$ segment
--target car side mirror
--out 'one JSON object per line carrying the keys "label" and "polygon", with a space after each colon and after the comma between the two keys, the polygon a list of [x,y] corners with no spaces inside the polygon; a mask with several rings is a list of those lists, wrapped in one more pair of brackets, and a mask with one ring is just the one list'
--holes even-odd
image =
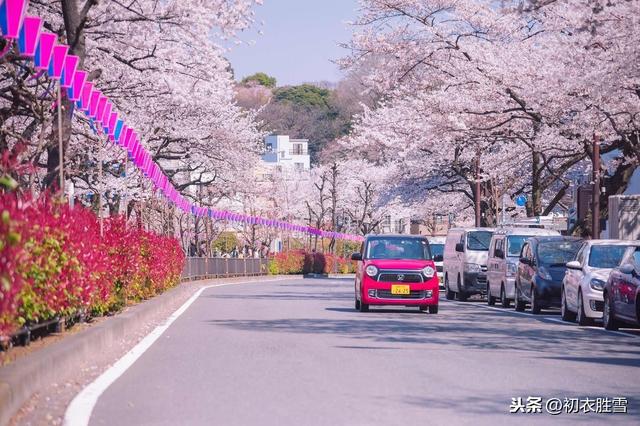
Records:
{"label": "car side mirror", "polygon": [[351,255],[351,260],[356,261],[362,261],[362,254],[360,252],[356,252]]}
{"label": "car side mirror", "polygon": [[634,265],[627,263],[620,266],[619,269],[622,274],[635,276],[636,275],[636,271]]}
{"label": "car side mirror", "polygon": [[580,262],[574,260],[566,263],[566,267],[569,269],[578,270],[582,270],[582,266],[580,263]]}
{"label": "car side mirror", "polygon": [[504,253],[502,249],[496,249],[494,253],[496,258],[504,259],[505,257]]}
{"label": "car side mirror", "polygon": [[462,243],[457,243],[455,247],[455,251],[458,252],[464,252],[464,244]]}
{"label": "car side mirror", "polygon": [[433,258],[434,262],[442,262],[443,260],[443,255],[435,255]]}

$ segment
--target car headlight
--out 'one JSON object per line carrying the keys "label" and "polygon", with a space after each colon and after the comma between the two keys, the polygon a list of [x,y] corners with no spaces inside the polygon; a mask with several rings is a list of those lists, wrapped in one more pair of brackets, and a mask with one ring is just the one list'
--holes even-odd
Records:
{"label": "car headlight", "polygon": [[538,275],[542,278],[546,280],[551,280],[553,279],[551,275],[547,270],[546,268],[541,266],[541,267],[538,268]]}
{"label": "car headlight", "polygon": [[377,275],[378,273],[378,269],[377,267],[373,265],[370,265],[366,267],[365,271],[368,276],[373,277]]}
{"label": "car headlight", "polygon": [[464,271],[468,273],[480,273],[481,269],[480,265],[473,263],[465,263],[464,266]]}
{"label": "car headlight", "polygon": [[605,282],[602,280],[596,278],[592,278],[594,279],[591,279],[590,284],[591,289],[599,291],[603,291],[604,290]]}
{"label": "car headlight", "polygon": [[431,278],[434,276],[436,271],[430,266],[425,266],[427,267],[423,268],[422,272],[425,277],[430,279]]}
{"label": "car headlight", "polygon": [[506,269],[507,276],[512,277],[516,275],[517,271],[517,264],[513,263],[507,263],[507,271]]}

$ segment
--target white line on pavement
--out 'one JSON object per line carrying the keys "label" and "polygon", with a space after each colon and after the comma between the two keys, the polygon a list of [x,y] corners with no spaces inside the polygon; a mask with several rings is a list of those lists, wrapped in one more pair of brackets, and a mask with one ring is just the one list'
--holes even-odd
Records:
{"label": "white line on pavement", "polygon": [[64,426],[84,426],[88,425],[93,410],[101,394],[133,365],[140,356],[153,345],[153,344],[190,306],[204,291],[211,288],[252,283],[261,283],[287,280],[289,278],[258,281],[250,281],[219,284],[204,286],[195,293],[162,324],[158,326],[146,336],[135,346],[114,364],[80,392],[72,401],[65,412],[64,421]]}
{"label": "white line on pavement", "polygon": [[[555,317],[537,315],[527,312],[521,312],[513,310],[509,310],[508,308],[502,308],[480,304],[476,304],[451,300],[447,300],[448,303],[453,303],[460,306],[479,307],[486,309],[492,310],[506,314],[512,314],[531,317],[543,320],[562,324],[567,326],[571,326],[571,323]],[[640,337],[638,335],[621,331],[615,331],[607,330],[601,327],[593,326],[582,326],[581,329],[588,329],[597,330],[602,332],[615,334],[627,337]],[[578,325],[574,324],[572,325],[576,326]]]}

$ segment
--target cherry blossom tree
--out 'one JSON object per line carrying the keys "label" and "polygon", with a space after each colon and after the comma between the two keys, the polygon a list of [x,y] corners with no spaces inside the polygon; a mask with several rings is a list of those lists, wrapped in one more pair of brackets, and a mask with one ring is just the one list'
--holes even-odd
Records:
{"label": "cherry blossom tree", "polygon": [[[637,161],[637,127],[635,122],[638,100],[633,88],[638,84],[637,72],[628,58],[637,59],[637,35],[633,16],[637,16],[638,2],[592,2],[586,1],[530,3],[504,2],[499,6],[491,2],[392,0],[361,1],[361,14],[355,24],[358,30],[349,45],[352,54],[341,63],[348,69],[375,65],[366,79],[371,88],[383,94],[376,108],[364,110],[346,146],[358,151],[377,152],[378,161],[402,163],[401,174],[393,179],[404,184],[397,187],[404,198],[426,196],[435,204],[440,200],[433,192],[456,193],[474,203],[476,180],[481,180],[481,195],[486,222],[496,223],[488,214],[495,211],[502,194],[530,193],[529,214],[546,214],[560,203],[571,183],[571,175],[584,171],[594,131],[605,141],[604,151],[622,150],[623,162]],[[479,161],[480,173],[475,170]]]}

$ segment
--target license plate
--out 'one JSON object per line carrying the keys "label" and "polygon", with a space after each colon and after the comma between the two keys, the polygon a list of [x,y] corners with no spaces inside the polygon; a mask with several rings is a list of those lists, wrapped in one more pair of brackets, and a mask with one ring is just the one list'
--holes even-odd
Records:
{"label": "license plate", "polygon": [[391,288],[391,294],[396,295],[410,295],[410,286],[408,285],[392,285]]}

